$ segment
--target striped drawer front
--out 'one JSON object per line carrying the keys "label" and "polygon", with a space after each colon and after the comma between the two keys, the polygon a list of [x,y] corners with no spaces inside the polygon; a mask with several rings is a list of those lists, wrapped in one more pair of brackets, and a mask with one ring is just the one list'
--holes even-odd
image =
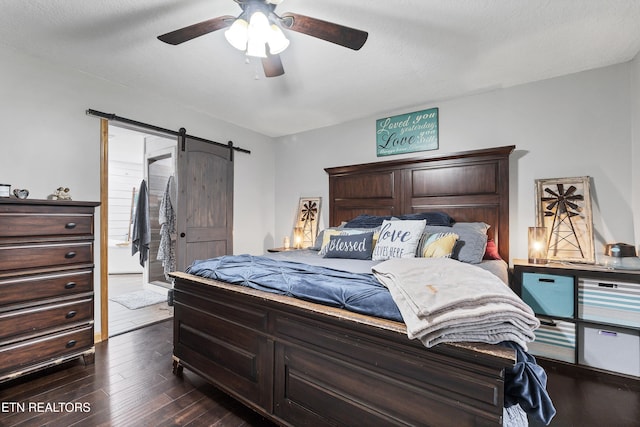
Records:
{"label": "striped drawer front", "polygon": [[640,327],[640,284],[627,282],[579,278],[578,287],[578,309],[579,315],[582,319],[635,327]]}
{"label": "striped drawer front", "polygon": [[535,332],[535,341],[529,344],[529,352],[534,355],[567,362],[572,363],[576,362],[575,352],[576,342],[576,328],[574,323],[564,321],[541,319],[542,324]]}

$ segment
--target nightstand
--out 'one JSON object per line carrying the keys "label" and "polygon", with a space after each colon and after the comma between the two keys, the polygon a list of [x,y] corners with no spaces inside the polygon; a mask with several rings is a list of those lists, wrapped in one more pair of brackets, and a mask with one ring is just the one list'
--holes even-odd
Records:
{"label": "nightstand", "polygon": [[596,265],[576,264],[553,262],[544,265],[530,264],[525,260],[514,260],[513,290],[534,310],[542,325],[536,332],[536,340],[529,345],[530,354],[541,357],[598,370],[640,378],[640,271],[622,270],[612,270]]}

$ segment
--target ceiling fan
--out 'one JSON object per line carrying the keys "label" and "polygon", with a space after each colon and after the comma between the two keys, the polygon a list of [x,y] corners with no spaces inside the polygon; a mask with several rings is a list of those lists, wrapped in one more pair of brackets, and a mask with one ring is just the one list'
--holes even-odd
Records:
{"label": "ceiling fan", "polygon": [[159,40],[169,44],[176,45],[224,28],[228,28],[225,32],[225,36],[231,45],[243,51],[248,55],[261,58],[266,77],[274,77],[284,74],[283,66],[279,55],[289,44],[281,29],[289,30],[304,34],[337,44],[355,50],[359,50],[367,40],[368,33],[363,31],[318,19],[294,13],[285,13],[281,15],[277,15],[274,10],[283,0],[234,0],[242,9],[242,13],[237,17],[226,15],[214,18],[195,24],[158,36]]}

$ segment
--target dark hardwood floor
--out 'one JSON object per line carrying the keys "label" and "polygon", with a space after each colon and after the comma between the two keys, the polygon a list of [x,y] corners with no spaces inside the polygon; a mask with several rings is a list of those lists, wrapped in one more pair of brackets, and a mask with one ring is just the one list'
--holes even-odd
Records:
{"label": "dark hardwood floor", "polygon": [[[128,427],[147,426],[151,427],[166,426],[274,426],[272,424],[207,383],[185,368],[183,379],[172,375],[172,321],[166,321],[115,337],[96,346],[96,364],[86,366],[79,360],[0,385],[0,426],[124,426]],[[609,426],[622,427],[640,426],[640,385],[636,382],[622,382],[608,376],[580,378],[570,372],[548,368],[548,389],[558,412],[551,425],[564,427]]]}

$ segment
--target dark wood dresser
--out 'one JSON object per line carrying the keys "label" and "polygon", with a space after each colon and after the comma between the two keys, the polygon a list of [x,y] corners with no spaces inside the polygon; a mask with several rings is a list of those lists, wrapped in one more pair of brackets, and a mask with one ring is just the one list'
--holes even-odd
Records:
{"label": "dark wood dresser", "polygon": [[94,212],[99,203],[89,202],[46,200],[20,200],[13,198],[0,199],[0,383],[30,372],[82,356],[85,363],[92,363],[94,354],[94,302],[93,281],[94,259]]}

